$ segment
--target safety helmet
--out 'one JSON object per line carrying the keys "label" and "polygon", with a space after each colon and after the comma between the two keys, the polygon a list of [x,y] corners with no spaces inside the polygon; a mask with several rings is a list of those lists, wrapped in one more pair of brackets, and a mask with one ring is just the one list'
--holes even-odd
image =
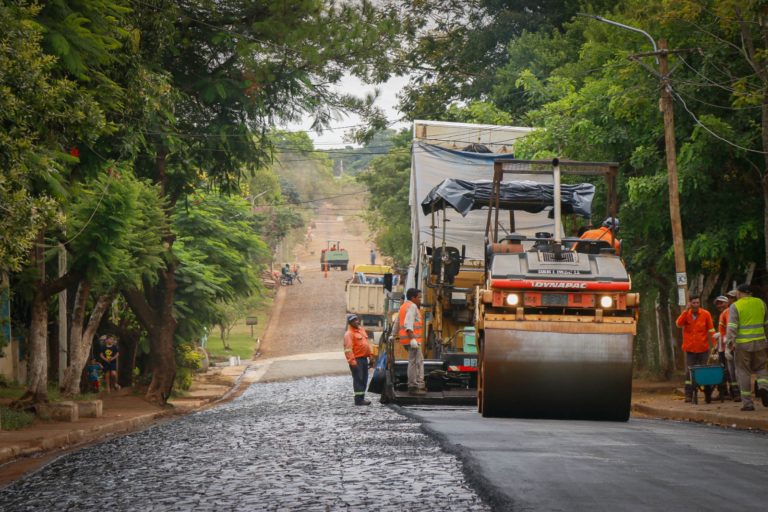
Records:
{"label": "safety helmet", "polygon": [[611,228],[618,231],[620,223],[618,218],[616,217],[608,217],[603,221],[602,226],[604,227]]}

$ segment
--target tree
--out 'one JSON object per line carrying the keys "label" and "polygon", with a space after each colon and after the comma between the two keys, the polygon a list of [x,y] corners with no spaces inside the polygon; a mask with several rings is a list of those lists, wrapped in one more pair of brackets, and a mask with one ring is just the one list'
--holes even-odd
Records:
{"label": "tree", "polygon": [[[527,32],[540,32],[563,31],[565,25],[580,8],[580,0],[501,0],[474,0],[469,2],[454,0],[430,0],[416,3],[408,2],[409,33],[414,35],[412,44],[406,49],[402,64],[413,76],[403,94],[400,107],[411,119],[443,119],[447,108],[453,104],[482,99],[500,84],[496,71],[509,62],[508,44]],[[615,2],[591,2],[593,7],[610,6]]]}
{"label": "tree", "polygon": [[173,217],[174,230],[178,235],[173,254],[178,258],[177,282],[178,286],[174,305],[179,325],[177,336],[182,340],[198,339],[205,329],[221,322],[221,304],[236,304],[261,291],[258,272],[269,259],[267,248],[257,234],[255,220],[250,212],[248,202],[242,198],[215,195],[210,195],[190,208],[178,207]]}
{"label": "tree", "polygon": [[367,221],[373,233],[376,245],[382,253],[391,257],[397,265],[406,266],[410,261],[411,252],[410,213],[408,202],[411,164],[410,163],[410,132],[404,130],[399,136],[393,139],[394,147],[388,154],[372,160],[367,170],[357,175],[356,179],[367,187],[369,196]]}
{"label": "tree", "polygon": [[[696,151],[702,149],[728,156],[718,158],[730,179],[724,182],[735,181],[749,208],[758,197],[754,192],[760,191],[759,199],[762,203],[762,225],[758,226],[746,219],[736,231],[741,246],[751,246],[750,240],[762,239],[762,275],[768,278],[768,68],[766,58],[768,54],[768,24],[763,3],[754,0],[742,1],[729,0],[716,2],[705,0],[687,0],[677,5],[668,6],[666,16],[658,18],[667,30],[680,25],[685,27],[686,43],[700,46],[704,49],[700,58],[694,55],[690,60],[696,74],[694,91],[708,98],[708,103],[698,102],[687,94],[693,84],[683,83],[678,86],[694,105],[699,113],[694,143],[697,147],[682,157],[697,165],[701,164]],[[687,101],[678,94],[677,98],[680,103]],[[687,112],[690,108],[683,103],[683,107]],[[721,104],[722,108],[711,108]]]}
{"label": "tree", "polygon": [[15,227],[4,225],[4,235],[20,227],[27,233],[11,244],[1,244],[9,259],[2,264],[3,268],[18,268],[24,262],[20,255],[24,249],[30,249],[27,279],[31,293],[31,315],[29,335],[29,366],[28,389],[21,401],[47,401],[47,343],[48,297],[67,286],[68,281],[61,279],[48,281],[45,265],[46,229],[55,229],[61,221],[57,212],[57,202],[66,192],[66,173],[69,165],[77,161],[76,152],[66,153],[78,141],[92,141],[105,126],[101,111],[87,92],[70,80],[56,76],[56,59],[45,55],[41,46],[43,27],[35,21],[40,9],[20,3],[0,6],[0,25],[5,28],[0,36],[0,67],[3,71],[0,87],[0,102],[2,121],[0,125],[0,166],[5,171],[0,183],[0,194],[6,196],[18,222]]}
{"label": "tree", "polygon": [[[371,72],[375,65],[387,62],[388,54],[381,41],[395,49],[398,38],[395,12],[383,12],[366,3],[334,7],[315,0],[294,4],[290,10],[272,2],[218,2],[213,9],[209,2],[137,4],[133,19],[142,36],[134,64],[137,74],[152,69],[167,69],[167,88],[157,97],[157,111],[149,114],[138,138],[142,144],[136,155],[137,173],[156,182],[171,209],[200,183],[201,175],[209,188],[224,193],[239,192],[240,180],[270,162],[272,142],[265,134],[275,118],[292,120],[305,113],[314,114],[318,127],[327,125],[336,109],[367,107],[365,102],[331,92],[330,86],[346,72],[372,79],[387,78]],[[165,267],[154,284],[145,282],[143,289],[126,290],[125,297],[150,337],[153,377],[146,398],[162,404],[169,396],[175,372],[173,345],[178,325],[174,313],[178,260],[174,255],[177,234],[171,230],[163,236],[168,253]]]}
{"label": "tree", "polygon": [[[68,232],[78,234],[68,243],[74,257],[69,271],[79,275],[71,318],[70,337],[70,358],[61,387],[65,394],[72,395],[79,393],[81,374],[87,362],[92,342],[104,314],[121,288],[140,285],[142,277],[152,279],[163,265],[161,235],[165,219],[156,189],[147,183],[137,180],[127,171],[120,172],[110,167],[110,172],[83,187],[77,194],[68,217],[70,224]],[[88,315],[89,301],[92,305]]]}

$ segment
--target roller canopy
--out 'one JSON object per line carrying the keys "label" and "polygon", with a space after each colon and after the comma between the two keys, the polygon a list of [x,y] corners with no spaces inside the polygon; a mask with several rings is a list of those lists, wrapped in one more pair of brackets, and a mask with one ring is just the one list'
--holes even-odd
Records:
{"label": "roller canopy", "polygon": [[[493,184],[492,180],[480,180],[472,181],[448,178],[444,180],[430,191],[421,203],[422,211],[426,216],[433,210],[449,207],[465,216],[471,211],[487,207],[492,194]],[[553,205],[554,197],[554,185],[531,181],[510,181],[501,183],[499,207],[502,209],[524,211],[531,213],[538,213]],[[561,185],[561,196],[562,214],[576,214],[587,218],[591,216],[591,206],[595,191],[594,185],[587,183],[568,185]]]}

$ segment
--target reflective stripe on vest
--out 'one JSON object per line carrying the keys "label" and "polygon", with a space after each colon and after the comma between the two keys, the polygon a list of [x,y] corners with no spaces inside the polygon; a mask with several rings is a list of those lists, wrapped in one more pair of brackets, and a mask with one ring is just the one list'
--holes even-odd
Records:
{"label": "reflective stripe on vest", "polygon": [[[399,335],[401,344],[408,345],[410,342],[407,331],[404,326],[405,322],[406,313],[411,304],[415,306],[413,302],[406,300],[401,306],[399,312]],[[417,306],[417,317],[413,327],[413,331],[416,340],[421,344],[423,340],[423,321],[421,317],[421,314]]]}
{"label": "reflective stripe on vest", "polygon": [[743,297],[735,302],[734,305],[738,312],[738,326],[735,339],[736,343],[748,343],[765,339],[765,330],[764,326],[765,318],[765,305],[762,300],[754,297]]}

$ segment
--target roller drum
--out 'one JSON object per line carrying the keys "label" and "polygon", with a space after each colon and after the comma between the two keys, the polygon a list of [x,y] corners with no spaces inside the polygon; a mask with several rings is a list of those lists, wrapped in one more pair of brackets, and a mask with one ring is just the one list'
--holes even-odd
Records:
{"label": "roller drum", "polygon": [[513,417],[627,421],[630,413],[633,345],[633,335],[626,333],[567,333],[485,328],[483,340],[479,400],[479,409],[484,417]]}

